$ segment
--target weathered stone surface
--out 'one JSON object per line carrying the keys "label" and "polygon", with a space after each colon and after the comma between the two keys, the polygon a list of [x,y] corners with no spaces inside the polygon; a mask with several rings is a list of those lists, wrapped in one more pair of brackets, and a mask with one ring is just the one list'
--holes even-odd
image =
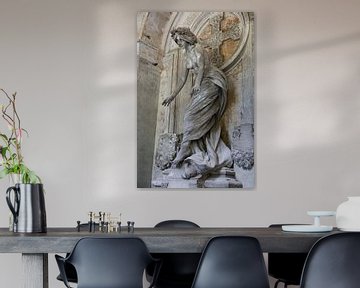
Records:
{"label": "weathered stone surface", "polygon": [[223,13],[225,14],[223,19],[220,23],[220,27],[221,31],[231,31],[232,27],[240,24],[240,21],[238,17],[234,14],[227,12]]}
{"label": "weathered stone surface", "polygon": [[228,60],[233,56],[237,49],[239,45],[239,40],[229,39],[225,39],[227,40],[224,40],[220,47],[220,54],[224,62]]}
{"label": "weathered stone surface", "polygon": [[184,169],[182,168],[169,168],[157,174],[157,178],[152,181],[152,186],[158,188],[199,188],[199,184],[198,184],[200,176],[190,179],[183,179],[182,175],[184,174]]}
{"label": "weathered stone surface", "polygon": [[233,152],[233,156],[235,164],[243,169],[248,170],[252,169],[252,168],[254,165],[254,152],[252,149],[248,151],[240,150],[234,150]]}
{"label": "weathered stone surface", "polygon": [[169,20],[171,16],[171,12],[148,12],[146,21],[146,25],[144,25],[140,39],[151,46],[160,48],[164,31],[163,30]]}
{"label": "weathered stone surface", "polygon": [[168,168],[170,168],[172,161],[175,159],[177,151],[178,151],[181,143],[181,140],[182,136],[180,135],[167,133],[165,134],[160,135],[159,139],[159,143],[157,147],[157,150],[155,160],[155,164],[160,170],[164,170]]}
{"label": "weathered stone surface", "polygon": [[157,99],[159,91],[159,87],[160,71],[158,67],[150,64],[147,60],[140,58],[138,65],[138,70],[137,101],[138,99],[137,107],[138,111],[137,124],[137,153],[142,156],[137,158],[137,173],[142,176],[137,178],[137,187],[142,188],[149,187],[151,183],[152,168],[153,162],[153,153],[155,145],[155,141],[154,137],[155,133],[157,109]]}
{"label": "weathered stone surface", "polygon": [[209,175],[203,183],[202,188],[241,188],[243,187],[242,183],[235,178],[235,171],[232,169],[226,168],[222,168],[220,171],[214,172]]}
{"label": "weathered stone surface", "polygon": [[244,188],[253,188],[255,184],[255,180],[254,167],[255,163],[254,150],[254,132],[252,124],[243,124],[234,128],[233,137],[232,155],[235,163],[234,167],[236,172],[237,177],[236,178],[243,183]]}
{"label": "weathered stone surface", "polygon": [[243,187],[242,183],[235,178],[235,173],[234,169],[230,168],[222,168],[221,170],[205,175],[199,175],[193,178],[189,179],[183,179],[182,176],[184,172],[183,169],[175,168],[171,168],[164,172],[164,176],[157,179],[152,182],[153,187],[162,188],[241,188]]}
{"label": "weathered stone surface", "polygon": [[215,16],[210,17],[208,23],[199,34],[199,38],[204,47],[205,47],[211,56],[211,60],[215,66],[220,67],[229,59],[233,56],[239,45],[239,40],[241,36],[241,29],[239,23],[240,22],[237,16],[233,14],[224,13],[220,13]]}

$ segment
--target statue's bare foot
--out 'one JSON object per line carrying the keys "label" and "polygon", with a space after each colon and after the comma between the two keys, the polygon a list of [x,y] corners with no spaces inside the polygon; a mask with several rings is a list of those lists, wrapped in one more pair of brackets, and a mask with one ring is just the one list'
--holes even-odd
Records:
{"label": "statue's bare foot", "polygon": [[182,164],[183,160],[179,159],[176,158],[176,159],[172,161],[172,163],[171,167],[174,168],[180,168]]}
{"label": "statue's bare foot", "polygon": [[182,174],[182,178],[187,179],[189,179],[198,175],[198,173],[196,169],[193,165],[189,164],[187,164],[184,169],[184,173]]}

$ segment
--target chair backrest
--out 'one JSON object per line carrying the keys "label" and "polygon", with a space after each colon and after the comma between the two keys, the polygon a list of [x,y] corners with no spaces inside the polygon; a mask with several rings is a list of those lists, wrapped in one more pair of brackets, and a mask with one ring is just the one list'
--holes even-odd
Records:
{"label": "chair backrest", "polygon": [[70,263],[75,267],[78,278],[78,288],[86,287],[87,288],[93,287],[110,288],[142,288],[143,274],[144,270],[153,260],[144,242],[138,238],[82,238],[77,243],[67,260]]}
{"label": "chair backrest", "polygon": [[156,224],[154,227],[157,228],[200,228],[200,226],[193,222],[186,220],[166,220]]}
{"label": "chair backrest", "polygon": [[322,238],[316,242],[310,251],[306,261],[301,281],[301,288],[356,288],[360,287],[360,232],[348,232],[329,235]]}
{"label": "chair backrest", "polygon": [[208,243],[203,252],[195,277],[192,288],[269,288],[268,277],[261,248],[257,239],[252,237],[244,236],[220,236],[211,239]]}
{"label": "chair backrest", "polygon": [[[153,256],[162,260],[162,266],[159,274],[157,280],[156,287],[162,288],[163,287],[177,287],[181,288],[185,287],[190,288],[193,281],[200,258],[201,254],[199,253],[158,253]],[[156,224],[154,227],[159,229],[164,228],[169,228],[173,229],[180,228],[200,228],[200,226],[193,222],[186,220],[166,220]],[[153,274],[151,267],[147,270],[148,276]]]}
{"label": "chair backrest", "polygon": [[[288,285],[299,285],[300,283],[301,276],[304,265],[307,255],[307,253],[268,253],[268,274],[273,277],[280,280]],[[269,228],[281,228],[282,225],[291,225],[289,224],[270,224]]]}

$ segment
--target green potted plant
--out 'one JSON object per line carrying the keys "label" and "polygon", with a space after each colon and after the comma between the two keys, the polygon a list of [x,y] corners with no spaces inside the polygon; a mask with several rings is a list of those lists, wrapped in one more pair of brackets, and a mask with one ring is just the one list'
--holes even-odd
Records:
{"label": "green potted plant", "polygon": [[26,233],[39,233],[47,231],[46,218],[45,203],[43,185],[40,178],[24,164],[24,160],[21,148],[23,136],[28,134],[26,130],[21,126],[21,121],[16,106],[16,93],[9,95],[5,90],[0,88],[0,92],[5,98],[5,104],[0,104],[1,116],[8,128],[7,133],[3,133],[0,129],[0,179],[8,175],[13,178],[13,185],[6,190],[6,200],[13,217],[13,222],[9,229],[15,232]]}
{"label": "green potted plant", "polygon": [[16,93],[9,95],[4,89],[0,89],[1,92],[5,97],[8,103],[4,104],[0,104],[1,115],[8,127],[7,133],[0,132],[0,167],[2,168],[0,171],[0,180],[8,175],[10,175],[14,183],[41,183],[41,179],[31,170],[25,165],[21,147],[24,134],[28,136],[28,132],[22,127],[20,118],[16,108]]}

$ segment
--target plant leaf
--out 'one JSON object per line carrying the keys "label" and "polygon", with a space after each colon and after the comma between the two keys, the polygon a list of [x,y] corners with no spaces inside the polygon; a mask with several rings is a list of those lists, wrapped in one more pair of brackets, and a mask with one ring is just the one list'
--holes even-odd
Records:
{"label": "plant leaf", "polygon": [[8,137],[4,134],[0,133],[0,137],[4,140],[3,141],[7,143],[8,141]]}

